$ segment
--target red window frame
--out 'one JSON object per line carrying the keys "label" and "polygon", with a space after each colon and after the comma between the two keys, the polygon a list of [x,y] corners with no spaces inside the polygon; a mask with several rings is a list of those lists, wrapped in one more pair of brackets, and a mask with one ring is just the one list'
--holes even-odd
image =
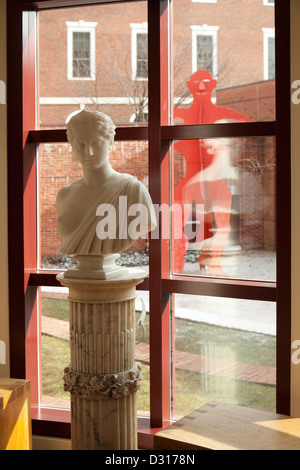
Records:
{"label": "red window frame", "polygon": [[[139,444],[151,448],[151,437],[157,430],[170,422],[171,382],[171,365],[170,352],[172,336],[170,329],[170,300],[172,294],[179,293],[277,302],[277,412],[290,415],[290,353],[291,331],[291,262],[290,127],[290,0],[275,0],[276,53],[276,97],[280,96],[276,104],[276,122],[181,126],[169,125],[168,114],[169,70],[168,54],[169,20],[172,10],[172,0],[152,0],[148,2],[149,68],[149,122],[147,128],[117,128],[116,140],[149,140],[149,180],[150,192],[154,203],[159,204],[169,199],[168,179],[172,170],[169,163],[169,143],[176,139],[197,139],[205,137],[275,136],[277,149],[277,192],[277,283],[249,282],[219,279],[170,277],[168,248],[158,239],[150,240],[150,277],[139,287],[150,292],[150,420],[140,420],[139,425]],[[70,437],[70,412],[47,410],[39,408],[39,386],[40,374],[39,355],[38,290],[40,286],[58,286],[54,272],[37,271],[36,146],[44,142],[66,142],[66,132],[58,130],[42,131],[35,129],[36,103],[36,69],[35,14],[40,9],[106,3],[106,0],[43,0],[37,1],[15,0],[7,3],[8,111],[8,197],[9,263],[10,353],[11,377],[31,378],[33,433],[63,437]]]}

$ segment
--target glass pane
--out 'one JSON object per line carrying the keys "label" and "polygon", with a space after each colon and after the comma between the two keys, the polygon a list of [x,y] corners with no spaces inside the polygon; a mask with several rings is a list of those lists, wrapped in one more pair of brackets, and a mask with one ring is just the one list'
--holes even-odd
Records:
{"label": "glass pane", "polygon": [[196,124],[221,122],[225,119],[234,119],[238,121],[267,121],[275,119],[275,35],[274,6],[268,6],[260,1],[244,2],[232,2],[224,8],[223,1],[211,2],[193,2],[189,0],[181,0],[173,4],[173,78],[174,124]]}
{"label": "glass pane", "polygon": [[[72,149],[69,144],[40,144],[39,149],[39,261],[41,269],[57,269],[61,270],[69,268],[74,262],[70,256],[62,255],[60,251],[61,247],[61,241],[57,230],[56,211],[56,198],[59,190],[82,177],[82,168]],[[132,174],[148,188],[148,143],[143,141],[129,141],[127,142],[115,142],[110,153],[110,164],[117,172]],[[139,238],[130,249],[122,253],[117,263],[122,265],[131,267],[135,266],[148,271],[148,238]]]}
{"label": "glass pane", "polygon": [[[141,387],[137,396],[137,404],[138,416],[150,416],[150,352],[149,339],[150,335],[149,324],[149,292],[145,291],[137,290],[136,309],[137,328],[136,333],[136,338],[135,359],[140,365],[141,363],[143,380],[141,382]],[[143,308],[146,312],[146,314],[143,318]]]}
{"label": "glass pane", "polygon": [[45,407],[58,408],[70,408],[70,394],[64,391],[64,384],[63,380],[64,370],[70,363],[69,303],[67,299],[69,289],[63,288],[41,287],[41,315],[42,343],[41,347],[42,353],[41,362],[42,364],[41,405]]}
{"label": "glass pane", "polygon": [[175,341],[174,366],[175,372],[174,395],[174,417],[178,418],[187,414],[208,402],[213,401],[234,404],[275,412],[276,406],[276,307],[275,303],[196,296],[176,294],[174,302],[175,308]]}
{"label": "glass pane", "polygon": [[91,58],[90,47],[90,33],[74,32],[73,35],[73,77],[80,78],[91,78],[90,56]]}
{"label": "glass pane", "polygon": [[197,69],[199,70],[206,69],[209,73],[213,74],[213,39],[211,36],[199,35],[197,38]]}
{"label": "glass pane", "polygon": [[268,55],[269,77],[271,78],[275,78],[275,38],[273,37],[269,37],[268,40]]}
{"label": "glass pane", "polygon": [[[68,295],[68,288],[41,287],[41,314],[42,336],[42,365],[41,404],[43,407],[60,408],[70,408],[70,394],[63,389],[63,378],[64,370],[70,363],[69,303],[67,299]],[[137,291],[136,308],[136,318],[137,322],[136,339],[136,361],[142,365],[142,372],[143,378],[137,398],[137,407],[139,416],[149,415],[150,409],[149,362],[149,296],[148,292],[142,291]]]}
{"label": "glass pane", "polygon": [[147,35],[145,34],[137,34],[137,55],[139,59],[147,59],[148,52],[147,49]]}
{"label": "glass pane", "polygon": [[275,139],[271,137],[254,137],[239,139],[211,139],[174,142],[173,150],[174,173],[173,190],[173,234],[172,238],[173,274],[185,274],[274,281],[276,277],[276,171]]}
{"label": "glass pane", "polygon": [[89,57],[90,55],[90,33],[73,32],[73,56],[77,58],[82,56]]}
{"label": "glass pane", "polygon": [[73,77],[80,78],[89,78],[91,73],[90,72],[90,61],[85,59],[75,59],[77,60],[73,60]]}
{"label": "glass pane", "polygon": [[147,79],[148,75],[148,38],[147,34],[137,34],[136,41],[137,39],[137,65],[136,78],[143,79]]}
{"label": "glass pane", "polygon": [[148,80],[147,37],[147,1],[133,2],[51,10],[39,12],[39,113],[39,129],[65,127],[69,117],[75,112],[83,108],[100,110],[111,117],[116,125],[146,125],[148,118]]}

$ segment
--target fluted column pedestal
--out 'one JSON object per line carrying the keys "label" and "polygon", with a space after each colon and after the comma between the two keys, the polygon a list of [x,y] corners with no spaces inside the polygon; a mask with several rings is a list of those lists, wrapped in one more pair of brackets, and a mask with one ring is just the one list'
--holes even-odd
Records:
{"label": "fluted column pedestal", "polygon": [[67,278],[63,273],[57,277],[63,287],[69,287],[70,324],[71,364],[65,369],[64,382],[65,390],[71,392],[72,423],[71,421],[72,450],[137,450],[137,413],[136,396],[140,386],[141,374],[140,366],[135,363],[135,310],[136,286],[142,282],[146,276],[144,272],[136,270],[130,270],[122,279],[104,280],[87,280],[76,278]]}

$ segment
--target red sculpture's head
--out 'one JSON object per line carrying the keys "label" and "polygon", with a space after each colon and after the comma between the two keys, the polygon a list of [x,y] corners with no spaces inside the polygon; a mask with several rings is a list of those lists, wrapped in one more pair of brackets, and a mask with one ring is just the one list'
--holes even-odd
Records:
{"label": "red sculpture's head", "polygon": [[199,70],[192,75],[189,81],[187,81],[187,86],[195,98],[200,97],[206,95],[211,95],[212,92],[217,85],[217,81],[212,78],[211,74],[207,71],[203,70]]}

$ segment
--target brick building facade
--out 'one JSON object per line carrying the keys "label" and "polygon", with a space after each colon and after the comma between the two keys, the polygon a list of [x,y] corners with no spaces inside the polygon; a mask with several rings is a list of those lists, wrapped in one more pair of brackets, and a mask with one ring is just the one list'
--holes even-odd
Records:
{"label": "brick building facade", "polygon": [[[116,124],[127,125],[137,120],[138,112],[142,107],[142,117],[147,118],[147,85],[143,44],[138,41],[147,34],[147,12],[146,1],[120,4],[46,11],[39,14],[39,118],[40,128],[65,126],[67,118],[80,109],[98,109],[111,116]],[[273,50],[274,44],[274,8],[264,0],[254,0],[250,2],[238,0],[218,0],[214,2],[191,0],[175,0],[173,7],[174,106],[189,106],[192,97],[187,93],[186,82],[199,67],[208,69],[217,80],[218,84],[213,100],[220,106],[235,110],[255,121],[275,120],[275,103]],[[251,172],[260,183],[264,200],[263,210],[247,212],[239,218],[240,243],[243,249],[275,249],[275,187],[274,183],[275,143],[271,138],[240,140],[239,165],[243,165],[244,172]],[[51,145],[45,144],[40,146],[40,251],[42,258],[58,254],[60,243],[56,230],[55,197],[60,188],[81,176],[81,170],[68,145]],[[115,170],[133,174],[147,185],[147,174],[148,145],[144,142],[119,142],[114,145],[110,160]],[[176,183],[180,181],[185,170],[184,158],[176,153]],[[79,65],[75,54],[78,43],[83,50],[87,46],[88,52],[83,52]],[[250,194],[252,189],[243,187],[243,194]],[[145,242],[138,242],[136,249],[143,248]],[[247,166],[250,160],[252,167]]]}
{"label": "brick building facade", "polygon": [[[146,1],[120,4],[46,11],[39,14],[39,31],[40,37],[39,62],[40,126],[64,125],[67,117],[81,105],[98,102],[102,111],[110,115],[116,123],[128,123],[133,113],[133,105],[134,93],[147,94],[147,80],[136,77],[137,73],[137,62],[142,62],[143,50],[139,57],[137,35],[142,36],[147,33],[147,16]],[[222,89],[254,83],[273,78],[272,73],[268,68],[274,65],[272,51],[274,36],[274,7],[265,4],[264,0],[219,0],[212,2],[185,0],[175,0],[173,7],[174,100],[175,104],[186,90],[185,81],[198,69],[209,65],[213,76],[218,79],[218,89]],[[70,63],[72,66],[72,34],[90,34],[90,77],[79,78],[70,76]],[[200,47],[205,48],[204,52],[199,52]]]}

